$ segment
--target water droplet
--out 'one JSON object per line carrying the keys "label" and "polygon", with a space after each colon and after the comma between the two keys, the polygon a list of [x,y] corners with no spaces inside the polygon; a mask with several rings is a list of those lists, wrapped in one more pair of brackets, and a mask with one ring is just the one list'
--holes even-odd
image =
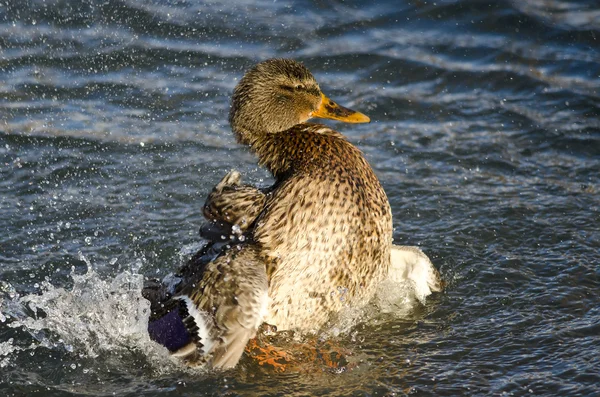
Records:
{"label": "water droplet", "polygon": [[131,272],[135,274],[137,274],[141,268],[142,268],[143,264],[142,260],[138,258],[131,266]]}

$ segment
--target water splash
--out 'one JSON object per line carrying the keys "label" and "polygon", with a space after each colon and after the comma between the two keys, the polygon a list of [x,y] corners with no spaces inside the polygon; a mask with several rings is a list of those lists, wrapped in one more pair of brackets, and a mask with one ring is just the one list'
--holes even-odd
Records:
{"label": "water splash", "polygon": [[31,347],[24,348],[12,344],[14,340],[0,341],[0,366],[8,366],[10,357],[22,350],[33,350],[41,346],[51,349],[60,349],[75,353],[80,357],[95,358],[101,354],[118,352],[126,354],[139,353],[146,356],[152,367],[159,371],[176,367],[166,350],[149,339],[147,328],[150,311],[150,303],[142,297],[143,276],[134,271],[125,271],[116,275],[113,279],[105,279],[93,270],[91,263],[80,253],[80,257],[87,265],[86,274],[75,274],[73,268],[71,275],[74,284],[68,289],[54,286],[48,280],[40,283],[40,293],[21,296],[8,284],[4,283],[2,289],[4,297],[0,299],[0,312],[10,328],[19,328],[29,333],[33,339]]}
{"label": "water splash", "polygon": [[359,324],[368,325],[373,325],[378,323],[383,316],[401,319],[413,318],[416,314],[417,309],[423,307],[424,302],[419,299],[415,290],[414,284],[408,281],[403,281],[385,280],[378,287],[374,297],[367,305],[361,306],[346,306],[339,314],[335,316],[323,330],[323,338],[331,337],[336,338],[340,336],[354,334],[356,328]]}
{"label": "water splash", "polygon": [[408,281],[397,281],[387,280],[379,285],[375,298],[378,309],[381,313],[388,313],[397,316],[398,318],[407,317],[411,315],[416,306],[424,303],[425,298],[421,301],[415,289],[414,284]]}

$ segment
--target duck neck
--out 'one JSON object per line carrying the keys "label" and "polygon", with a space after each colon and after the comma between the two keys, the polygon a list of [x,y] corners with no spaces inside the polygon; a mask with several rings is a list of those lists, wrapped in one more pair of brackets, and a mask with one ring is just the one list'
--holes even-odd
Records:
{"label": "duck neck", "polygon": [[237,142],[243,145],[248,145],[254,150],[255,146],[258,145],[261,140],[265,137],[266,133],[264,132],[250,131],[242,127],[233,128],[233,129]]}
{"label": "duck neck", "polygon": [[304,170],[308,167],[313,168],[327,168],[332,156],[338,158],[356,150],[341,134],[323,125],[310,123],[301,123],[283,131],[245,134],[235,131],[238,142],[249,145],[252,151],[258,158],[260,165],[266,167],[277,180],[285,177],[298,170]]}
{"label": "duck neck", "polygon": [[264,166],[272,173],[275,178],[279,178],[284,173],[288,171],[291,166],[292,156],[289,149],[293,148],[286,147],[287,137],[286,131],[278,132],[249,131],[243,128],[235,128],[233,131],[236,137],[238,143],[249,146],[251,150],[258,158],[260,166]]}

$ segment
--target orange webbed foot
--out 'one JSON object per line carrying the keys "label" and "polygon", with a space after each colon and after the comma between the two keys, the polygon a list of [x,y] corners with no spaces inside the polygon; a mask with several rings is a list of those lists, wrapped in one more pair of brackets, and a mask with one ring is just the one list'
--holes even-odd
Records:
{"label": "orange webbed foot", "polygon": [[[342,372],[350,368],[351,364],[348,363],[346,357],[352,355],[351,351],[339,345],[334,341],[321,340],[316,337],[309,337],[300,342],[292,342],[289,338],[283,339],[281,334],[277,337],[270,337],[266,338],[263,333],[259,338],[251,339],[246,348],[247,355],[257,361],[260,366],[266,366],[274,368],[277,372],[281,372],[293,370],[306,373],[327,371],[328,372]],[[273,345],[273,342],[281,342],[281,347]]]}
{"label": "orange webbed foot", "polygon": [[248,355],[252,358],[257,361],[260,366],[271,366],[278,372],[284,372],[288,367],[291,362],[291,357],[287,352],[272,345],[268,344],[259,344],[256,338],[250,340],[245,349]]}
{"label": "orange webbed foot", "polygon": [[334,342],[320,340],[316,338],[311,338],[295,346],[298,350],[303,352],[304,360],[307,363],[307,367],[314,367],[314,369],[319,369],[327,371],[339,372],[347,369],[348,363],[346,357],[352,354],[350,350],[346,349]]}

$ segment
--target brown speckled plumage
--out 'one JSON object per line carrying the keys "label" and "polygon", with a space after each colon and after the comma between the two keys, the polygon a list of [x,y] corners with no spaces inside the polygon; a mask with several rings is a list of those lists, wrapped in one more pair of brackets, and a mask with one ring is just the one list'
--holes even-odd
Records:
{"label": "brown speckled plumage", "polygon": [[323,125],[303,122],[322,103],[320,88],[308,70],[302,65],[290,60],[271,60],[260,64],[245,75],[234,92],[230,121],[239,141],[248,144],[258,157],[260,164],[268,168],[276,179],[275,187],[267,197],[265,208],[253,228],[253,239],[260,248],[260,256],[266,265],[269,278],[269,314],[265,321],[281,329],[318,330],[331,315],[346,305],[359,305],[373,295],[376,286],[386,276],[389,265],[392,236],[391,211],[384,191],[363,155],[339,133]]}
{"label": "brown speckled plumage", "polygon": [[190,349],[190,353],[182,355],[189,365],[201,365],[207,363],[214,368],[227,368],[235,366],[243,353],[247,341],[255,335],[258,328],[261,324],[268,300],[267,295],[267,279],[263,264],[256,260],[258,247],[250,245],[232,247],[215,259],[198,267],[186,266],[180,274],[183,280],[176,289],[175,296],[187,296],[204,316],[204,322],[213,345],[210,349],[206,349],[201,344],[208,345],[200,338],[193,342],[198,348]]}
{"label": "brown speckled plumage", "polygon": [[258,219],[254,232],[254,239],[261,247],[261,254],[268,262],[270,310],[267,322],[283,329],[317,330],[330,316],[346,305],[358,305],[371,297],[376,286],[387,275],[392,239],[391,212],[386,195],[373,172],[361,153],[340,134],[322,125],[303,123],[281,133],[266,135],[253,147],[261,163],[274,173],[277,187],[268,197],[265,210]]}
{"label": "brown speckled plumage", "polygon": [[259,63],[241,79],[233,94],[230,122],[239,142],[248,146],[257,155],[260,164],[271,171],[276,181],[267,193],[239,183],[239,174],[228,174],[209,196],[204,211],[210,221],[237,224],[247,233],[248,239],[225,250],[214,261],[197,265],[198,255],[185,267],[175,296],[188,297],[201,313],[214,345],[207,354],[206,348],[184,350],[181,355],[192,361],[210,361],[215,368],[235,366],[246,343],[263,320],[281,330],[317,331],[334,314],[346,306],[362,305],[372,297],[378,284],[388,276],[392,243],[392,217],[386,194],[362,153],[341,134],[324,125],[305,122],[312,117],[328,117],[353,122],[369,121],[366,116],[339,106],[324,96],[311,73],[302,65],[292,60],[274,59]]}
{"label": "brown speckled plumage", "polygon": [[265,194],[254,187],[245,185],[241,185],[241,175],[236,171],[231,171],[215,186],[206,201],[203,210],[204,215],[208,221],[226,221],[233,225],[238,225],[242,231],[247,230],[263,209],[265,201]]}

